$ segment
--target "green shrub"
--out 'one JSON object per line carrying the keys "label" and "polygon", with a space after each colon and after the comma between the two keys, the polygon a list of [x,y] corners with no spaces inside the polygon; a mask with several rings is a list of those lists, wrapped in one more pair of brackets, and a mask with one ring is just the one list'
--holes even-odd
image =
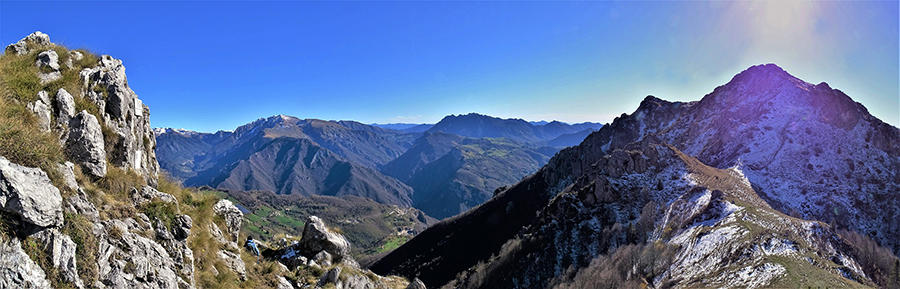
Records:
{"label": "green shrub", "polygon": [[[176,211],[175,204],[166,202],[156,199],[155,199],[150,202],[140,206],[140,211],[148,216],[149,220],[160,220],[169,229],[173,228],[174,223],[176,216]],[[156,225],[154,221],[153,224]]]}

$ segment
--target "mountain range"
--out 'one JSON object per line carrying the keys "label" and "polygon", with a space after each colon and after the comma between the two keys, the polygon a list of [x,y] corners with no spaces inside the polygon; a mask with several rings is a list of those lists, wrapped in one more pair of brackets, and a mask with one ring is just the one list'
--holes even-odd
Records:
{"label": "mountain range", "polygon": [[405,132],[352,121],[327,121],[279,115],[260,119],[230,131],[204,133],[168,128],[155,128],[159,161],[162,169],[189,186],[210,186],[218,189],[271,191],[280,194],[347,196],[362,196],[386,204],[416,207],[437,218],[446,218],[462,212],[489,199],[498,187],[510,185],[539,168],[557,151],[563,147],[576,144],[589,132],[602,125],[593,123],[568,124],[553,122],[538,126],[516,119],[501,119],[473,113],[461,116],[448,116],[435,125],[383,125],[414,132]]}
{"label": "mountain range", "polygon": [[[811,84],[792,76],[774,64],[750,67],[696,102],[670,102],[648,95],[633,114],[625,114],[590,135],[580,145],[561,150],[540,169],[481,205],[431,227],[371,266],[372,271],[418,277],[428,285],[471,288],[648,286],[653,287],[719,287],[723,286],[774,287],[805,285],[832,287],[899,286],[898,259],[888,253],[900,250],[900,224],[894,216],[900,214],[900,130],[870,115],[863,106],[825,83]],[[876,243],[888,249],[878,252]]]}

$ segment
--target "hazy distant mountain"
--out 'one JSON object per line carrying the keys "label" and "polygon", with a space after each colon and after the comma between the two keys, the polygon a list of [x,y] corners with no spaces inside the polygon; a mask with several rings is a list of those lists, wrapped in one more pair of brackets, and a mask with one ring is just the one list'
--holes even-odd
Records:
{"label": "hazy distant mountain", "polygon": [[590,128],[578,132],[563,134],[547,142],[548,145],[552,147],[565,147],[574,146],[580,144],[588,135],[597,130]]}
{"label": "hazy distant mountain", "polygon": [[[864,236],[870,236],[896,253],[900,248],[900,225],[896,217],[900,212],[900,130],[870,115],[865,107],[824,83],[813,85],[796,78],[774,65],[752,66],[698,101],[681,104],[648,96],[633,114],[622,116],[588,136],[580,145],[559,151],[543,168],[478,207],[431,227],[370,267],[374,272],[417,276],[429,286],[476,288],[542,287],[576,288],[612,286],[684,287],[759,286],[764,287],[817,286],[821,287],[872,286],[895,286],[900,278],[891,273],[898,259]],[[861,233],[840,231],[845,228]]]}
{"label": "hazy distant mountain", "polygon": [[[539,140],[532,143],[519,142],[509,133],[481,135],[504,137],[488,139],[445,133],[408,133],[350,121],[327,121],[278,116],[258,120],[229,132],[210,134],[171,129],[157,129],[158,148],[162,167],[189,186],[208,186],[239,190],[268,190],[282,194],[298,193],[304,195],[324,194],[370,196],[374,199],[393,204],[413,205],[438,219],[453,216],[489,199],[496,188],[512,184],[536,170],[559,150],[546,144],[561,147],[577,144],[590,130],[571,136],[563,133],[575,130],[573,126],[555,121],[536,127],[521,120],[506,120],[473,114],[466,117],[496,124],[466,126],[466,120],[454,121],[452,116],[445,119],[440,126],[459,128],[464,132],[477,130],[481,132],[500,131],[510,127],[520,127],[522,134]],[[416,125],[405,130],[414,130],[432,125]],[[386,176],[380,173],[396,177],[404,184]],[[557,135],[560,139],[542,140]],[[587,128],[600,125],[581,124]],[[312,154],[318,162],[310,162]],[[416,192],[409,195],[410,186]]]}
{"label": "hazy distant mountain", "polygon": [[197,158],[207,154],[212,147],[231,134],[231,132],[221,131],[213,134],[209,133],[201,133],[182,129],[160,128],[155,128],[154,132],[157,142],[156,153],[161,168],[168,173],[168,175],[179,180],[183,180],[196,175],[194,162]]}
{"label": "hazy distant mountain", "polygon": [[473,113],[463,115],[451,115],[444,118],[428,130],[428,132],[440,132],[456,134],[467,137],[480,138],[486,137],[495,138],[501,137],[524,143],[540,143],[549,141],[564,134],[574,133],[587,128],[592,128],[597,129],[602,125],[598,124],[588,123],[579,124],[577,128],[571,125],[556,121],[551,122],[541,125],[534,125],[521,119],[504,119]]}
{"label": "hazy distant mountain", "polygon": [[[379,173],[375,168],[395,158],[405,151],[402,133],[390,131],[353,122],[332,122],[317,120],[302,120],[292,117],[279,115],[257,121],[237,128],[233,133],[223,132],[215,134],[186,133],[173,130],[159,130],[157,138],[163,140],[163,149],[174,152],[179,148],[185,148],[183,153],[171,153],[174,161],[183,160],[169,167],[180,169],[177,176],[186,176],[184,183],[189,186],[200,186],[207,185],[215,188],[241,190],[269,190],[280,194],[325,195],[344,196],[349,195],[367,197],[382,203],[408,206],[412,204],[411,199],[412,189],[397,180]],[[194,161],[185,162],[191,154]]]}
{"label": "hazy distant mountain", "polygon": [[413,147],[393,161],[385,165],[382,172],[398,179],[411,186],[415,191],[413,198],[414,206],[439,219],[449,217],[465,211],[491,198],[494,190],[501,186],[513,184],[525,176],[535,171],[546,162],[555,150],[548,155],[520,143],[502,139],[476,139],[438,132],[427,133],[418,139]]}

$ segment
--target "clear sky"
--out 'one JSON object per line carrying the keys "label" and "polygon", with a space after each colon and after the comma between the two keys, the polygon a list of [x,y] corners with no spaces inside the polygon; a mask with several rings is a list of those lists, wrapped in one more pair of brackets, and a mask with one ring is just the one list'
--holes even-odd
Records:
{"label": "clear sky", "polygon": [[808,83],[826,82],[867,106],[871,113],[894,126],[900,125],[900,82],[898,1],[806,1],[572,2],[512,2],[374,1],[329,2],[285,1],[247,2],[218,1],[74,2],[17,2],[4,0],[0,2],[0,45],[12,44],[37,29],[50,35],[51,41],[74,48],[83,47],[124,60],[130,85],[151,110],[151,125],[205,131],[228,130],[261,117],[281,114],[330,120],[347,119],[368,123],[381,122],[435,123],[448,114],[481,113],[499,117],[544,120],[608,122],[620,114],[633,112],[646,95],[681,101],[698,100],[752,64],[775,63]]}

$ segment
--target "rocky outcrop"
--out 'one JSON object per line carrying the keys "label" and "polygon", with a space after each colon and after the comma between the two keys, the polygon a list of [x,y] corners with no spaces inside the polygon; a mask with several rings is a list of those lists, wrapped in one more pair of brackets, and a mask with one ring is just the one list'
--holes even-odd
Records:
{"label": "rocky outcrop", "polygon": [[128,219],[126,221],[118,220],[111,220],[96,225],[94,233],[99,236],[100,243],[98,256],[99,276],[98,280],[93,286],[101,288],[131,288],[135,287],[154,288],[169,288],[190,287],[191,283],[179,277],[176,271],[176,263],[163,246],[152,240],[131,232],[128,228],[140,229],[134,220]]}
{"label": "rocky outcrop", "polygon": [[[302,255],[312,256],[312,259],[316,259],[316,256],[322,252],[327,252],[332,258],[335,263],[348,262],[356,263],[350,256],[350,243],[341,235],[330,231],[321,219],[315,216],[310,216],[307,220],[306,224],[304,228],[303,236],[297,246]],[[326,259],[328,258],[323,256],[317,259]]]}
{"label": "rocky outcrop", "polygon": [[20,217],[24,221],[40,227],[60,226],[63,220],[62,198],[58,189],[53,185],[45,172],[38,168],[29,168],[12,163],[4,157],[0,156],[0,205],[4,211],[8,212]]}
{"label": "rocky outcrop", "polygon": [[0,288],[19,288],[28,289],[51,288],[50,283],[46,278],[45,271],[30,259],[30,258],[23,250],[18,239],[14,238],[10,240],[0,240],[0,271]]}
{"label": "rocky outcrop", "polygon": [[69,130],[66,148],[69,158],[77,162],[81,165],[85,172],[97,178],[105,176],[107,171],[107,153],[105,150],[104,139],[100,124],[95,116],[85,111],[80,111],[69,123]]}
{"label": "rocky outcrop", "polygon": [[213,209],[216,214],[223,217],[225,220],[227,229],[229,235],[233,241],[237,241],[239,233],[241,226],[241,222],[243,218],[243,215],[239,209],[229,200],[223,199],[216,203]]}
{"label": "rocky outcrop", "polygon": [[350,244],[344,236],[335,233],[329,230],[321,219],[315,216],[310,216],[307,220],[304,230],[303,236],[300,241],[282,249],[275,253],[280,262],[292,268],[301,265],[311,266],[313,264],[325,266],[340,263],[356,268],[358,264],[350,255]]}
{"label": "rocky outcrop", "polygon": [[159,170],[154,150],[156,144],[153,132],[149,120],[149,109],[137,96],[133,90],[129,87],[122,61],[103,54],[97,67],[84,69],[80,73],[85,86],[91,88],[86,92],[85,96],[97,105],[102,113],[102,121],[116,136],[107,136],[115,142],[112,146],[113,151],[108,152],[110,163],[122,168],[132,169],[142,175],[151,186],[155,186]]}
{"label": "rocky outcrop", "polygon": [[6,53],[15,53],[19,55],[24,55],[30,52],[27,45],[29,42],[35,45],[42,46],[51,45],[51,43],[48,35],[40,31],[36,31],[17,42],[13,44],[8,45],[5,49]]}

